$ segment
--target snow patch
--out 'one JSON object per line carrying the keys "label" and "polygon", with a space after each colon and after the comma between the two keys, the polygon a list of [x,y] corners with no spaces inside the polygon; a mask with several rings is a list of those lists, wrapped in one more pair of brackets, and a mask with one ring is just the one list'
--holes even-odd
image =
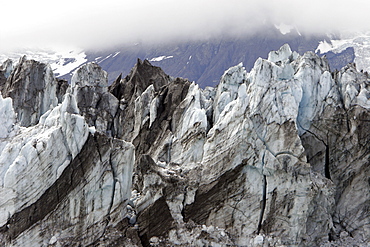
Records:
{"label": "snow patch", "polygon": [[120,54],[122,52],[117,52],[113,55],[112,59],[113,58]]}
{"label": "snow patch", "polygon": [[281,23],[278,25],[275,24],[274,26],[284,35],[285,35],[291,32],[292,29],[294,29],[294,26],[285,24],[283,23]]}
{"label": "snow patch", "polygon": [[172,58],[174,57],[172,56],[158,56],[160,57],[156,57],[149,60],[151,62],[157,62]]}
{"label": "snow patch", "polygon": [[352,41],[350,40],[330,40],[330,42],[329,42],[325,40],[324,41],[320,41],[318,46],[315,51],[317,53],[326,53],[330,51],[334,52],[335,53],[339,53],[343,51],[349,47],[352,47]]}

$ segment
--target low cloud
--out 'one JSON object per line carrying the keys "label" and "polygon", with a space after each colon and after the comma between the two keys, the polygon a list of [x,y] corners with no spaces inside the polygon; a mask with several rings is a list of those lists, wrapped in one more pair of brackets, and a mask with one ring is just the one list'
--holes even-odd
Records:
{"label": "low cloud", "polygon": [[147,43],[158,42],[162,43],[178,40],[204,39],[222,35],[244,35],[263,30],[268,24],[278,24],[282,23],[293,25],[302,33],[322,33],[340,30],[346,30],[357,31],[370,30],[370,16],[367,12],[370,5],[368,1],[362,0],[343,1],[323,0],[300,1],[294,0],[230,0],[226,1],[214,0],[191,0],[185,1],[161,0],[92,1],[75,1],[67,0],[56,3],[44,0],[22,1],[8,1],[2,7],[2,16],[4,20],[0,29],[0,51],[7,51],[18,48],[36,48],[51,49],[58,47],[105,48],[121,44],[128,44],[138,42]]}

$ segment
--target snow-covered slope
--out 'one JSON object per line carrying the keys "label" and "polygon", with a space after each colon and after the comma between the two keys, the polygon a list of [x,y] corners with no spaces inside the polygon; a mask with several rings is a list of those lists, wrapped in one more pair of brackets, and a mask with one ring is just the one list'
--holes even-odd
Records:
{"label": "snow-covered slope", "polygon": [[[95,63],[88,63],[77,70],[62,100],[45,112],[27,127],[21,125],[22,116],[14,112],[24,112],[25,105],[14,103],[21,98],[12,99],[0,97],[0,123],[4,123],[3,133],[0,137],[0,243],[5,246],[100,246],[342,246],[348,243],[367,246],[370,242],[370,187],[369,183],[370,81],[367,73],[359,72],[353,64],[331,73],[327,59],[310,52],[300,55],[285,44],[279,50],[270,52],[267,59],[258,58],[249,72],[241,63],[225,71],[217,87],[202,88],[186,79],[169,77],[159,68],[139,59],[129,74],[108,86],[106,73]],[[39,64],[23,62],[0,86],[3,96],[12,94],[7,90],[16,78],[25,78],[19,81],[28,82],[26,70],[30,64],[38,68]],[[28,90],[39,83],[18,84],[18,91]],[[38,79],[52,85],[56,80],[46,80],[44,74]],[[55,90],[54,95],[58,95],[57,88],[49,86],[38,90]]]}

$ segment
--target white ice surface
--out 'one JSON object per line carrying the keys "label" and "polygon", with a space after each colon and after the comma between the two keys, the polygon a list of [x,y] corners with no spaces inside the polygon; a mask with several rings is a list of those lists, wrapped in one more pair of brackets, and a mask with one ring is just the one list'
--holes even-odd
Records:
{"label": "white ice surface", "polygon": [[[0,152],[0,190],[8,193],[5,201],[1,200],[0,204],[5,206],[0,208],[8,212],[1,212],[0,225],[4,224],[9,215],[35,202],[55,181],[67,165],[80,151],[88,137],[89,129],[82,116],[75,114],[77,112],[75,99],[73,95],[67,94],[64,101],[53,109],[46,112],[40,119],[39,124],[28,128],[21,127],[14,137],[5,140],[5,145]],[[8,115],[12,115],[10,101],[7,99],[5,105],[2,98],[0,104],[8,106],[0,108],[9,110]],[[4,122],[4,115],[0,115],[0,122]],[[11,116],[7,123],[10,127]]]}
{"label": "white ice surface", "polygon": [[0,139],[6,138],[10,135],[13,130],[13,127],[15,123],[16,119],[16,115],[13,109],[12,103],[12,99],[10,98],[3,98],[0,91]]}

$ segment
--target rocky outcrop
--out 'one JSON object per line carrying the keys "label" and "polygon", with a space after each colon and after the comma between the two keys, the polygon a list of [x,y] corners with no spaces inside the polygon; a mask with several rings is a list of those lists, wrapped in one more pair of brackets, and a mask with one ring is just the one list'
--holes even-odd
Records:
{"label": "rocky outcrop", "polygon": [[2,97],[11,97],[13,100],[13,105],[20,125],[27,127],[37,124],[41,115],[57,105],[58,101],[56,93],[56,81],[50,66],[33,60],[28,60],[25,56],[22,57],[17,65],[7,79],[6,83],[1,88]]}
{"label": "rocky outcrop", "polygon": [[[5,246],[20,246],[30,242],[39,245],[180,246],[327,246],[338,243],[369,243],[370,172],[369,159],[370,82],[366,73],[358,72],[352,63],[339,71],[331,73],[326,58],[309,52],[301,56],[285,45],[277,51],[269,53],[267,60],[258,58],[249,74],[241,64],[226,70],[218,87],[202,89],[196,84],[180,78],[170,78],[159,68],[141,59],[126,78],[119,77],[108,89],[106,73],[96,64],[83,65],[76,73],[62,103],[44,114],[36,126],[21,129],[16,122],[11,99],[0,98],[3,111],[4,134],[0,140],[3,150],[0,157],[1,193],[6,199],[0,205],[0,233]],[[50,143],[62,143],[56,147]]]}
{"label": "rocky outcrop", "polygon": [[348,64],[354,62],[356,58],[355,50],[353,47],[349,47],[339,53],[334,53],[333,51],[329,51],[319,55],[325,55],[326,57],[329,61],[331,70],[333,71],[335,70],[339,70]]}

